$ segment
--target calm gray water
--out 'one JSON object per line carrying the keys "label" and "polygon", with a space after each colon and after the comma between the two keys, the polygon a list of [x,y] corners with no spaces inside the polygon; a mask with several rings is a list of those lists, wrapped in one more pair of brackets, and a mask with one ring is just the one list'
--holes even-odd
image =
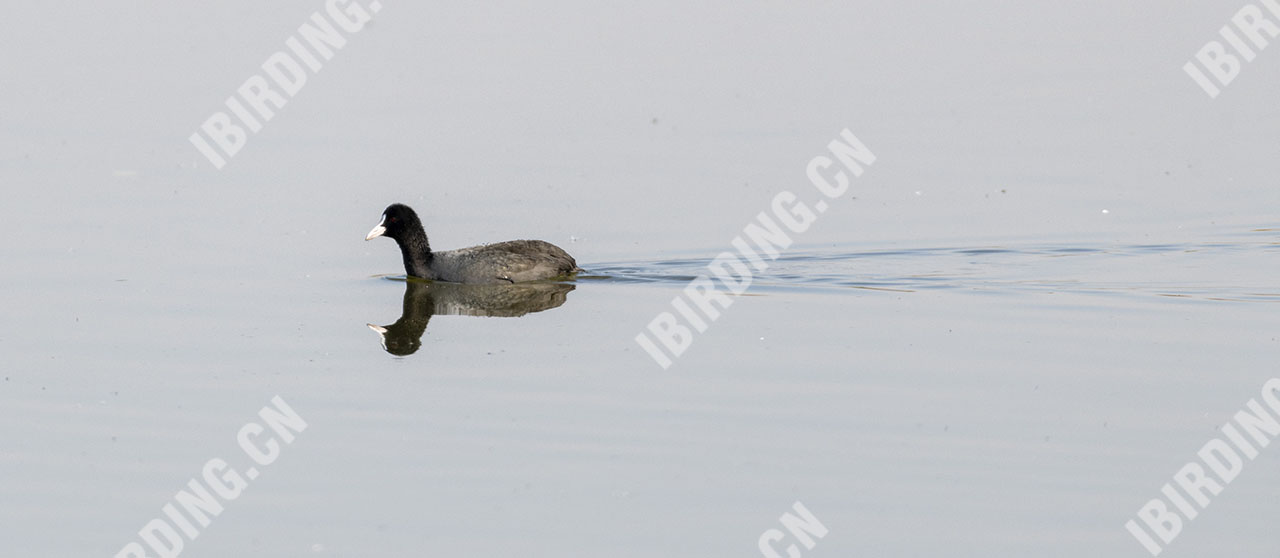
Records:
{"label": "calm gray water", "polygon": [[[3,264],[0,268],[0,543],[12,556],[114,556],[216,457],[243,471],[251,464],[236,436],[278,394],[308,427],[182,550],[182,556],[761,556],[757,540],[799,501],[830,531],[802,556],[1150,556],[1123,526],[1279,369],[1279,48],[1264,49],[1212,100],[1180,69],[1244,4],[1237,2],[838,4],[719,3],[439,5],[390,1],[218,171],[186,139],[322,5],[310,2],[104,5],[31,3],[11,6],[1,30],[9,45],[0,91]],[[810,192],[805,165],[846,127],[878,155],[875,164],[665,371],[632,340],[782,190]],[[575,281],[488,292],[405,282],[393,242],[361,240],[389,202],[414,205],[438,249],[530,236],[562,245],[589,271]],[[1280,449],[1267,448],[1170,543],[1162,556],[1275,555]]]}

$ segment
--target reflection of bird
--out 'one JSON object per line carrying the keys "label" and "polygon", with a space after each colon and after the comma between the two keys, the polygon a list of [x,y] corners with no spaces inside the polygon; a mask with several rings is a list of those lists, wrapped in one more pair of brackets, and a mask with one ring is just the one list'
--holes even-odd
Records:
{"label": "reflection of bird", "polygon": [[366,240],[386,235],[396,241],[402,253],[403,262],[408,275],[425,279],[476,284],[511,283],[544,279],[571,274],[579,270],[574,259],[558,246],[539,240],[517,240],[446,251],[432,252],[421,220],[412,209],[402,204],[393,204],[385,208],[381,222],[371,230]]}
{"label": "reflection of bird", "polygon": [[392,355],[405,356],[415,353],[421,345],[421,338],[431,317],[436,314],[451,315],[514,317],[558,307],[566,301],[568,292],[576,287],[571,283],[545,282],[498,285],[465,285],[436,282],[429,283],[409,279],[406,284],[401,317],[393,324],[385,326],[367,325],[381,335],[383,348]]}

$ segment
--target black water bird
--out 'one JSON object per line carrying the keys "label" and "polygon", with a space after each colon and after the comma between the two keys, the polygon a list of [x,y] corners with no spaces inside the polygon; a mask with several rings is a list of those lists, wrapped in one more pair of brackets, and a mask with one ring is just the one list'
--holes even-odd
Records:
{"label": "black water bird", "polygon": [[398,203],[388,206],[383,213],[382,220],[366,235],[366,240],[386,235],[396,241],[401,251],[406,273],[411,276],[431,280],[473,284],[493,284],[525,282],[567,276],[580,271],[573,257],[557,246],[541,240],[516,240],[445,251],[432,251],[423,226],[417,214],[408,206]]}

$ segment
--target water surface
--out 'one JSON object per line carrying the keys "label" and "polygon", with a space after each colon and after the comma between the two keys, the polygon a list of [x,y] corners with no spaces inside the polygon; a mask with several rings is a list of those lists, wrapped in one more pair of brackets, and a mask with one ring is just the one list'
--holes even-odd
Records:
{"label": "water surface", "polygon": [[[755,556],[759,537],[799,500],[830,530],[807,556],[1147,556],[1122,526],[1277,370],[1278,251],[1277,51],[1265,50],[1213,101],[1179,70],[1241,4],[847,4],[445,5],[389,2],[220,172],[212,169],[185,139],[317,8],[314,3],[14,5],[2,33],[25,54],[5,61],[1,138],[0,271],[0,541],[15,556],[112,556],[215,456],[241,469],[249,465],[235,434],[278,394],[310,424],[184,551],[182,556]],[[877,154],[877,162],[665,371],[632,340],[779,191],[809,189],[804,166],[847,126]],[[438,249],[537,237],[567,248],[589,272],[572,281],[493,291],[406,282],[393,243],[361,240],[389,202],[414,205]],[[1280,452],[1267,448],[1161,556],[1274,556]]]}

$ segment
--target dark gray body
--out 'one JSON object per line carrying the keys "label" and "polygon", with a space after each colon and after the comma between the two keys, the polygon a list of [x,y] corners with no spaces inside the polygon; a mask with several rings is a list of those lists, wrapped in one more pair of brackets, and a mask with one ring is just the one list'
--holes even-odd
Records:
{"label": "dark gray body", "polygon": [[[406,271],[413,276],[427,279],[472,284],[512,283],[547,279],[570,274],[578,270],[575,260],[561,248],[547,242],[538,240],[516,240],[452,250],[432,252],[428,261],[406,262]],[[409,269],[411,263],[416,263],[415,269]]]}

